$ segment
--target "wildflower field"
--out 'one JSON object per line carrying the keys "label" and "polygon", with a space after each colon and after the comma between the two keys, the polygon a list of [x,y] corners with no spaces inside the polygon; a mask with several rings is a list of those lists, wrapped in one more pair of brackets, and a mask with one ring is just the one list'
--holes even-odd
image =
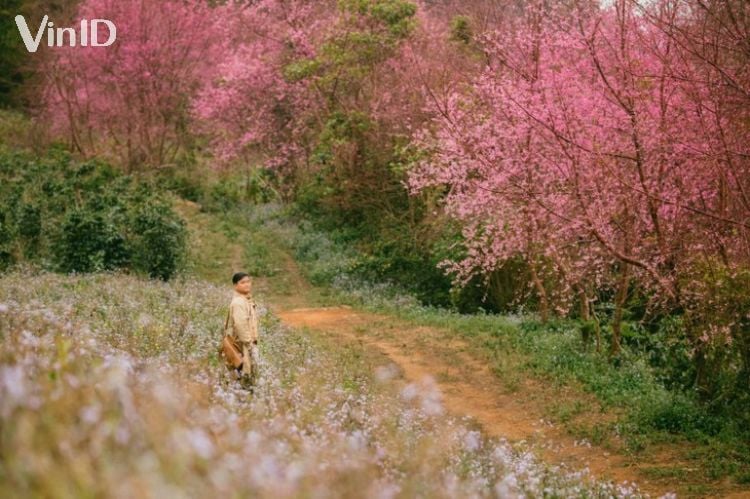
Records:
{"label": "wildflower field", "polygon": [[280,497],[641,497],[634,485],[595,483],[585,472],[542,464],[526,446],[484,437],[470,421],[447,414],[432,379],[407,384],[395,365],[353,345],[335,344],[306,330],[286,328],[264,307],[262,323],[261,374],[254,392],[246,391],[226,375],[215,354],[228,289],[200,280],[184,277],[166,283],[118,273],[66,276],[21,268],[0,278],[0,455],[0,497],[205,497],[219,495]]}
{"label": "wildflower field", "polygon": [[[0,4],[0,498],[397,497],[597,498],[631,497],[750,499],[750,0],[3,0]],[[258,375],[255,384],[240,382],[226,369],[218,350],[232,293],[251,294],[260,309]],[[250,327],[235,336],[256,338],[254,308],[236,300]]]}

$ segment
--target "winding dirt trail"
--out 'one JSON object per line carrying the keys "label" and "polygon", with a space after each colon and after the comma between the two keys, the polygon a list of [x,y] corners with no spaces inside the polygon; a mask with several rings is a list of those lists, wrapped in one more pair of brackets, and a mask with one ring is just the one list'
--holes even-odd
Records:
{"label": "winding dirt trail", "polygon": [[[540,457],[550,464],[562,464],[574,469],[588,468],[594,478],[618,482],[635,482],[643,492],[655,498],[676,490],[679,497],[713,497],[750,498],[750,494],[743,491],[733,493],[731,484],[724,484],[708,494],[690,493],[689,480],[672,477],[651,478],[647,470],[681,463],[668,444],[636,458],[574,438],[564,427],[551,423],[544,416],[552,401],[578,400],[598,408],[595,398],[572,388],[552,387],[525,375],[515,380],[506,380],[490,369],[488,359],[482,357],[476,349],[447,329],[420,326],[392,316],[372,313],[347,306],[317,307],[316,289],[304,277],[291,255],[281,251],[283,272],[273,277],[256,278],[256,288],[265,298],[271,310],[283,323],[296,328],[305,328],[331,338],[334,342],[356,344],[363,348],[383,355],[383,365],[392,362],[397,365],[404,379],[409,382],[419,382],[426,376],[433,378],[441,392],[443,404],[453,416],[470,416],[486,435],[514,442],[524,441],[532,446]],[[594,423],[604,423],[614,419],[615,415],[596,414]]]}
{"label": "winding dirt trail", "polygon": [[338,337],[342,341],[359,343],[363,348],[374,348],[398,366],[406,380],[418,382],[428,375],[434,378],[443,396],[443,402],[448,411],[457,416],[467,415],[473,418],[487,435],[504,438],[510,441],[525,441],[535,446],[543,459],[553,463],[564,463],[577,469],[588,467],[596,478],[620,481],[636,482],[644,492],[657,496],[670,492],[669,487],[648,481],[626,457],[607,452],[594,446],[581,445],[559,428],[543,419],[540,398],[548,396],[565,396],[564,392],[553,394],[545,387],[525,379],[518,389],[510,393],[499,378],[481,361],[469,353],[470,347],[463,341],[454,337],[449,339],[444,331],[402,323],[390,317],[352,309],[346,306],[332,307],[302,307],[273,310],[283,322],[293,327],[306,328]]}

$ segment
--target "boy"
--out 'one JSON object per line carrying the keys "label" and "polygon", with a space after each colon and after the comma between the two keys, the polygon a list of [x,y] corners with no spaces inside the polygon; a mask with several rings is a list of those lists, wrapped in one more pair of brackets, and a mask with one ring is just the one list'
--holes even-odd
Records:
{"label": "boy", "polygon": [[234,287],[233,297],[230,304],[229,317],[226,334],[233,336],[241,346],[242,350],[243,362],[238,370],[241,375],[252,382],[257,369],[254,364],[257,359],[258,325],[256,305],[251,295],[252,283],[251,278],[247,273],[239,272],[233,275],[232,280]]}

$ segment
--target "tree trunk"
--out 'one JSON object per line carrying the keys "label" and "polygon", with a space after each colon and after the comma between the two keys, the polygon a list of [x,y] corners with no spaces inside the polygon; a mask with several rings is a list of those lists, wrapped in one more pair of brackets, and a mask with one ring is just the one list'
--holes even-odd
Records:
{"label": "tree trunk", "polygon": [[617,290],[614,315],[612,322],[612,337],[610,349],[610,359],[619,355],[621,347],[621,328],[624,305],[627,299],[629,280],[629,264],[623,263]]}
{"label": "tree trunk", "polygon": [[542,282],[538,275],[536,259],[532,257],[532,261],[530,263],[530,269],[532,280],[540,300],[540,314],[542,322],[547,322],[549,319],[549,302],[546,291]]}

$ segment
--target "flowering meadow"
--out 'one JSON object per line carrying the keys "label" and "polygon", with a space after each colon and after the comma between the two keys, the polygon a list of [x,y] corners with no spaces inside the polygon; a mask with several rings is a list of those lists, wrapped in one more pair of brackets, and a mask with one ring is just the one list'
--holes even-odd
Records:
{"label": "flowering meadow", "polygon": [[266,497],[583,497],[641,497],[634,485],[594,483],[584,470],[573,471],[540,463],[525,445],[486,439],[469,422],[446,415],[439,392],[430,378],[407,384],[394,364],[376,364],[359,348],[332,344],[310,332],[285,328],[262,308],[261,374],[253,393],[240,387],[217,362],[215,351],[228,289],[185,277],[166,283],[121,274],[57,275],[26,268],[4,275],[0,280],[0,486],[1,497],[204,497],[220,494]]}
{"label": "flowering meadow", "polygon": [[[263,375],[252,395],[225,374],[215,352],[229,290],[215,286],[230,267],[285,285],[274,307],[322,299],[376,308],[472,341],[498,376],[540,378],[593,397],[585,410],[570,399],[548,402],[591,419],[583,431],[605,447],[608,433],[623,434],[626,457],[639,460],[661,443],[672,449],[663,467],[650,470],[655,479],[693,478],[697,494],[745,488],[750,481],[750,1],[730,0],[4,0],[0,40],[0,496],[205,496],[209,494],[425,496],[586,497],[638,495],[634,488],[593,483],[578,471],[551,468],[533,459],[533,449],[482,439],[469,422],[451,419],[430,379],[413,385],[365,352],[308,331],[287,329],[264,311]],[[118,33],[110,46],[83,43],[77,29],[93,19],[106,20]],[[20,18],[38,32],[39,51],[27,51],[15,24]]]}

